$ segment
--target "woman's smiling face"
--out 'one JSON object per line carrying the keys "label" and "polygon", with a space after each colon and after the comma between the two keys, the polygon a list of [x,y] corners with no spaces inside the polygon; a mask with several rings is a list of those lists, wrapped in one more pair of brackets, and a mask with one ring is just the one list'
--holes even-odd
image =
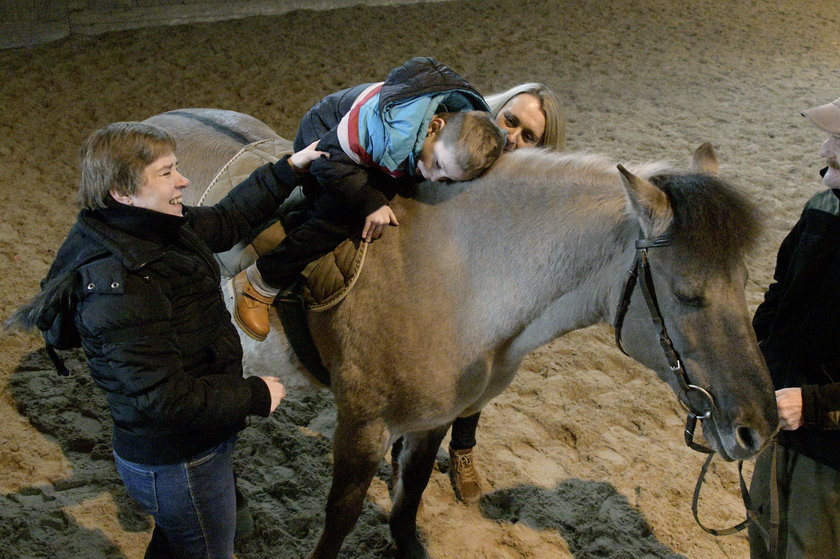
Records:
{"label": "woman's smiling face", "polygon": [[508,142],[505,148],[506,152],[525,147],[534,147],[540,144],[545,131],[546,119],[539,98],[529,93],[521,93],[510,99],[499,111],[496,117],[496,123],[508,133]]}
{"label": "woman's smiling face", "polygon": [[183,216],[182,202],[182,190],[189,185],[189,181],[177,170],[177,159],[173,152],[159,158],[147,166],[141,174],[141,186],[137,193],[117,201],[171,215]]}

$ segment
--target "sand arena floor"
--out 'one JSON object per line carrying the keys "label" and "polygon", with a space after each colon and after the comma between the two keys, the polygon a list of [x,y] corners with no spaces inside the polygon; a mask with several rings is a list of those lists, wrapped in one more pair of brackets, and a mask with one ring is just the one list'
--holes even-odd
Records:
{"label": "sand arena floor", "polygon": [[[35,292],[76,213],[77,148],[89,132],[111,121],[136,120],[179,107],[218,107],[253,114],[289,138],[307,107],[330,91],[383,77],[389,69],[414,55],[431,55],[450,65],[488,94],[525,81],[544,81],[559,94],[568,112],[569,149],[604,152],[623,161],[684,160],[700,142],[714,143],[722,163],[721,174],[747,190],[766,211],[767,232],[749,260],[748,302],[754,309],[771,277],[776,248],[809,197],[820,189],[817,150],[823,135],[798,115],[800,110],[838,97],[840,37],[835,1],[816,0],[806,9],[792,0],[694,2],[655,0],[624,1],[467,0],[426,5],[345,9],[71,38],[34,48],[0,51],[0,278],[0,314],[5,317]],[[713,538],[696,527],[688,505],[702,457],[682,446],[682,415],[671,392],[648,370],[623,357],[612,345],[610,327],[598,326],[567,336],[533,353],[510,388],[485,410],[477,453],[491,492],[478,508],[455,503],[445,474],[434,472],[419,522],[436,559],[661,558],[747,558],[745,536]],[[69,360],[74,374],[61,379],[52,372],[37,335],[8,334],[0,340],[0,556],[27,558],[141,558],[152,524],[126,496],[112,465],[109,421],[104,401],[77,358]],[[305,557],[319,533],[330,470],[330,438],[335,419],[330,397],[290,397],[278,414],[243,431],[236,464],[256,517],[257,536],[238,548],[239,558]],[[387,468],[383,465],[361,519],[341,556],[356,559],[387,557]],[[715,467],[701,505],[707,523],[721,527],[741,519],[734,465]]]}

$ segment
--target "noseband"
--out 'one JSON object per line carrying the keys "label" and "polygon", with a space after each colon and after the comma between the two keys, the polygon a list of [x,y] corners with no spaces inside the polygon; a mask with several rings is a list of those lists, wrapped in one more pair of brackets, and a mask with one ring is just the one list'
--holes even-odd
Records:
{"label": "noseband", "polygon": [[[699,495],[704,478],[714,454],[712,449],[694,441],[695,429],[698,420],[702,421],[709,420],[714,423],[713,414],[716,408],[715,400],[710,391],[691,383],[680,357],[667,331],[657,300],[648,260],[647,250],[672,245],[672,238],[669,234],[656,237],[640,238],[635,242],[636,254],[633,266],[628,272],[614,321],[615,339],[618,348],[626,355],[621,339],[622,328],[637,282],[643,294],[651,319],[658,331],[660,344],[670,368],[676,378],[680,388],[678,400],[687,413],[684,435],[685,443],[692,449],[709,455],[702,466],[700,475],[695,486],[692,505],[692,512],[697,523],[705,531],[716,536],[732,534],[741,530],[754,518],[754,512],[742,473],[742,460],[738,466],[741,492],[748,518],[736,525],[725,529],[714,529],[706,527],[700,520],[698,514]],[[756,522],[762,532],[763,528]]]}
{"label": "noseband", "polygon": [[691,383],[678,352],[675,348],[669,335],[659,307],[648,261],[648,249],[668,246],[673,243],[670,234],[656,237],[639,239],[635,243],[636,255],[633,267],[629,271],[618,306],[614,322],[615,340],[619,349],[626,355],[621,339],[622,327],[635,288],[638,282],[643,295],[651,318],[658,331],[660,344],[670,368],[676,378],[680,388],[678,400],[687,413],[684,436],[687,446],[697,451],[710,454],[715,451],[694,441],[694,437],[697,420],[703,421],[709,419],[714,422],[712,415],[716,407],[714,398],[708,390]]}

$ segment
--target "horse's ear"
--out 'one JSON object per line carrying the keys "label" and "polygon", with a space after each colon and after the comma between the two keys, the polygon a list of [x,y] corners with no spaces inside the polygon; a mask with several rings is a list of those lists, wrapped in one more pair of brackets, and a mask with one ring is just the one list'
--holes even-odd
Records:
{"label": "horse's ear", "polygon": [[673,223],[673,212],[667,197],[664,192],[648,181],[634,175],[619,164],[617,167],[620,173],[622,183],[626,192],[632,209],[638,218],[643,231],[646,237],[653,237],[665,234]]}
{"label": "horse's ear", "polygon": [[701,145],[693,152],[691,166],[693,172],[714,176],[718,176],[719,172],[719,165],[715,151],[710,143],[706,142]]}

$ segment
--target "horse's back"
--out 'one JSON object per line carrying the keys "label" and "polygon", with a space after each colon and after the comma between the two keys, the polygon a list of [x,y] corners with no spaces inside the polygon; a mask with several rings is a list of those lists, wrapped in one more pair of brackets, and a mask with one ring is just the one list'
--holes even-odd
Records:
{"label": "horse's back", "polygon": [[244,146],[260,140],[281,138],[270,127],[254,117],[234,111],[205,108],[187,108],[170,111],[150,117],[145,122],[161,127],[169,133],[176,141],[180,172],[190,180],[193,186],[185,191],[185,203],[194,204],[202,195],[211,181],[222,167]]}

